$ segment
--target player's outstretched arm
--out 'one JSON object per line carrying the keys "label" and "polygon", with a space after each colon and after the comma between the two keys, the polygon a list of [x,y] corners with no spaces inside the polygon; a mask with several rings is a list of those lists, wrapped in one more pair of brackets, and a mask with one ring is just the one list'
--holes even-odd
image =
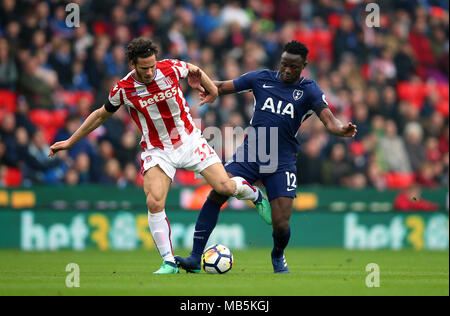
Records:
{"label": "player's outstretched arm", "polygon": [[346,125],[342,124],[333,114],[327,107],[326,109],[322,110],[320,114],[320,118],[323,123],[327,129],[330,133],[336,136],[345,137],[354,137],[357,132],[357,126],[350,122]]}
{"label": "player's outstretched arm", "polygon": [[192,64],[188,64],[189,71],[188,78],[188,82],[190,86],[194,89],[198,89],[202,93],[201,97],[202,101],[199,105],[200,106],[206,103],[213,103],[218,96],[218,90],[216,86],[206,73],[198,67]]}
{"label": "player's outstretched arm", "polygon": [[101,125],[109,118],[114,114],[107,111],[103,105],[102,107],[91,113],[86,119],[83,123],[74,133],[69,139],[63,141],[57,142],[50,147],[50,151],[48,155],[50,157],[54,156],[58,151],[65,150],[69,149],[86,136],[91,132]]}
{"label": "player's outstretched arm", "polygon": [[217,86],[219,95],[222,95],[229,94],[237,92],[233,80],[229,80],[227,81],[214,81],[214,84]]}

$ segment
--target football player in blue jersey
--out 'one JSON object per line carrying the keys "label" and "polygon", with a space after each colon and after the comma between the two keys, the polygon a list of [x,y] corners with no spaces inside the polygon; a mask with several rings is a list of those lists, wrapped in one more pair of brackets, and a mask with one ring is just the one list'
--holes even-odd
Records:
{"label": "football player in blue jersey", "polygon": [[[255,101],[254,115],[250,124],[254,131],[248,133],[243,143],[237,150],[231,161],[227,162],[225,167],[230,177],[245,177],[251,184],[259,180],[265,185],[272,212],[261,215],[268,224],[272,224],[274,245],[271,255],[274,273],[290,273],[284,255],[291,233],[289,223],[297,188],[296,169],[297,154],[299,150],[299,143],[296,136],[301,124],[314,113],[317,115],[331,134],[342,137],[354,137],[357,131],[356,126],[350,122],[344,125],[330,111],[325,96],[315,81],[302,77],[301,73],[307,65],[308,48],[300,42],[292,41],[285,45],[281,58],[280,71],[262,70],[247,73],[234,80],[215,82],[220,95],[253,90]],[[193,250],[187,258],[175,257],[179,266],[189,272],[200,272],[202,253],[209,237],[217,222],[221,206],[229,199],[212,190],[200,213],[195,228]]]}

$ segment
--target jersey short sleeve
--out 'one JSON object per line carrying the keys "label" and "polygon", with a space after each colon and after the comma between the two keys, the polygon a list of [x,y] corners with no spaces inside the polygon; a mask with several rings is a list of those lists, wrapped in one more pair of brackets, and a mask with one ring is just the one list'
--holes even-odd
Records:
{"label": "jersey short sleeve", "polygon": [[169,62],[173,69],[178,79],[178,80],[183,79],[187,77],[189,72],[189,68],[187,63],[179,60],[173,59],[168,59],[167,62]]}
{"label": "jersey short sleeve", "polygon": [[238,78],[233,81],[234,82],[234,86],[237,92],[253,90],[254,84],[256,81],[260,72],[261,71],[254,71],[245,74]]}
{"label": "jersey short sleeve", "polygon": [[119,109],[122,104],[124,104],[122,93],[123,93],[122,89],[116,84],[111,90],[108,97],[108,101],[106,102],[105,107],[108,112],[115,112]]}
{"label": "jersey short sleeve", "polygon": [[328,108],[328,103],[326,100],[325,94],[323,92],[315,82],[314,83],[312,87],[312,91],[310,97],[309,103],[311,107],[311,108],[316,114],[319,118],[321,111],[327,108]]}

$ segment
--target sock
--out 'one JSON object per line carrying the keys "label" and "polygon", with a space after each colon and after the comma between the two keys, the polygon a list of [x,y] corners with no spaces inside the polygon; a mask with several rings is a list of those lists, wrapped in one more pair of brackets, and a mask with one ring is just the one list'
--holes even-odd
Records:
{"label": "sock", "polygon": [[275,232],[272,233],[274,243],[274,247],[272,251],[272,257],[274,257],[278,258],[282,256],[290,238],[291,233],[290,228],[290,226],[287,232],[283,234],[279,234]]}
{"label": "sock", "polygon": [[172,247],[171,238],[171,231],[170,224],[166,216],[165,210],[153,214],[149,212],[148,219],[150,231],[153,237],[155,243],[160,254],[164,261],[175,263]]}
{"label": "sock", "polygon": [[236,190],[233,196],[240,200],[249,200],[255,202],[260,198],[260,193],[258,189],[253,187],[250,183],[243,178],[241,177],[235,177],[230,179],[236,182]]}
{"label": "sock", "polygon": [[212,200],[209,197],[204,204],[201,210],[196,223],[193,240],[193,249],[191,255],[196,260],[200,261],[200,260],[209,237],[216,225],[218,220],[221,205]]}

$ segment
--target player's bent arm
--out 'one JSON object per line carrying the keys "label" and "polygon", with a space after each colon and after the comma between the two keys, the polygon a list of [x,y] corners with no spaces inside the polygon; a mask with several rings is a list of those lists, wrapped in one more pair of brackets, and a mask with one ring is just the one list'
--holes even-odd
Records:
{"label": "player's bent arm", "polygon": [[218,90],[216,86],[210,78],[203,70],[196,66],[192,64],[188,63],[188,68],[190,73],[195,73],[200,72],[200,82],[203,87],[209,92],[207,93],[216,99],[219,94],[218,95]]}
{"label": "player's bent arm", "polygon": [[219,95],[223,95],[228,94],[235,93],[236,91],[233,80],[230,80],[226,81],[214,81],[214,84],[217,86]]}
{"label": "player's bent arm", "polygon": [[327,108],[322,110],[320,114],[320,118],[323,123],[327,129],[330,133],[336,136],[345,137],[354,137],[357,131],[356,126],[349,122],[347,125],[342,124],[342,122],[336,118],[333,114],[330,109]]}
{"label": "player's bent arm", "polygon": [[70,138],[64,141],[58,142],[54,144],[50,147],[50,151],[49,156],[53,156],[56,152],[68,149],[74,146],[78,142],[85,137],[91,132],[101,125],[109,118],[114,114],[107,111],[104,105],[103,106],[90,114],[83,123],[74,133]]}

